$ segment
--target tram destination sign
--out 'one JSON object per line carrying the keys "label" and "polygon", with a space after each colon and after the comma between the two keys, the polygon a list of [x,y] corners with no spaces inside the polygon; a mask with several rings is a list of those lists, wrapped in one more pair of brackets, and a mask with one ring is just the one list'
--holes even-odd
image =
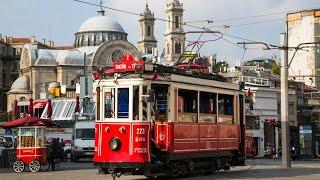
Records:
{"label": "tram destination sign", "polygon": [[129,55],[124,55],[121,61],[117,61],[113,63],[113,68],[114,72],[122,72],[139,71],[143,71],[144,69],[144,61],[142,60],[136,61],[138,60],[134,60],[133,56]]}

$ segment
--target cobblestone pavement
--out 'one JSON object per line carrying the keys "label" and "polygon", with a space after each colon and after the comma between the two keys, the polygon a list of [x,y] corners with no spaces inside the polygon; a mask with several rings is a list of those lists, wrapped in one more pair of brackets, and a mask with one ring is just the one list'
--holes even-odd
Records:
{"label": "cobblestone pavement", "polygon": [[[225,171],[213,174],[214,175],[184,178],[183,180],[194,180],[229,179],[284,179],[282,180],[289,179],[320,179],[320,161],[293,161],[291,169],[285,169],[281,168],[281,160],[256,159],[247,160],[247,166],[241,167],[236,167],[231,169],[231,171]],[[0,180],[65,180],[63,179],[72,180],[103,180],[112,179],[109,175],[105,175],[97,174],[97,169],[94,168],[90,162],[84,162],[74,163],[69,162],[61,164],[61,168],[59,171],[51,172],[52,171],[46,172],[33,173],[29,172],[19,173],[14,173],[12,169],[0,169]],[[130,179],[134,180],[143,179],[147,179],[142,176],[122,176],[119,180],[123,179],[125,180]]]}

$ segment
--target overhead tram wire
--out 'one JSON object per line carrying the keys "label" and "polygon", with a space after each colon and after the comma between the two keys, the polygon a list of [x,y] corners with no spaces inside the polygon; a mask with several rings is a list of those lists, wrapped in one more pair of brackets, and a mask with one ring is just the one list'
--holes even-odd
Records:
{"label": "overhead tram wire", "polygon": [[[97,7],[102,7],[111,10],[115,11],[132,15],[139,16],[140,16],[140,13],[131,12],[126,10],[119,9],[106,6],[102,6],[102,5],[89,2],[81,0],[73,0],[73,1],[89,5]],[[219,34],[223,34],[225,36],[231,37],[237,39],[239,39],[247,41],[255,42],[254,40],[250,40],[245,38],[235,36],[226,34],[221,32],[213,31],[207,28],[188,24],[184,24],[184,26],[206,31],[213,34],[213,35],[218,36],[217,33]],[[229,40],[223,37],[219,38],[229,43],[242,49],[244,48],[236,43],[232,42]],[[158,20],[164,22],[168,22],[172,23],[175,21],[172,21],[165,19],[155,17],[155,20]],[[264,16],[262,15],[256,15],[259,16]],[[245,18],[250,18],[248,17],[242,17]],[[236,19],[241,19],[239,18],[238,18]]]}
{"label": "overhead tram wire", "polygon": [[296,12],[294,11],[280,11],[282,12],[278,12],[272,13],[264,14],[249,16],[234,18],[222,19],[214,20],[214,22],[223,22],[232,21],[236,21],[245,19],[249,19],[262,17],[275,15],[284,14],[290,13],[292,12]]}
{"label": "overhead tram wire", "polygon": [[267,23],[279,21],[283,21],[286,19],[284,18],[280,18],[276,19],[272,19],[263,21],[259,21],[250,23],[239,24],[231,25],[225,25],[229,27],[226,28],[230,28],[239,27],[253,25]]}

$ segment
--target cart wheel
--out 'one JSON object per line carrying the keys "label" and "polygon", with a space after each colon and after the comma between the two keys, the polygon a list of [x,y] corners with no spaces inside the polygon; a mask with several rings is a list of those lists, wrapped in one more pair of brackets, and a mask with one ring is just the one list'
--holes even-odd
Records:
{"label": "cart wheel", "polygon": [[17,161],[15,161],[13,165],[13,168],[15,172],[20,173],[24,171],[25,170],[25,166],[23,162],[19,160]]}
{"label": "cart wheel", "polygon": [[41,166],[39,162],[40,161],[35,160],[31,162],[30,161],[29,168],[31,172],[38,172],[39,171]]}

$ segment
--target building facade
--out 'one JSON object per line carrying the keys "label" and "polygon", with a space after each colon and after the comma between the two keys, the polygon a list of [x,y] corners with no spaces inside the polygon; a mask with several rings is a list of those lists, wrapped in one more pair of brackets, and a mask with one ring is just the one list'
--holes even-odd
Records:
{"label": "building facade", "polygon": [[184,10],[183,8],[183,4],[178,1],[180,0],[169,0],[167,6],[166,14],[168,22],[167,21],[167,26],[165,36],[164,58],[168,61],[174,62],[178,61],[182,54],[184,54],[185,48],[185,34],[183,26],[183,14]]}
{"label": "building facade", "polygon": [[139,49],[142,54],[151,54],[154,56],[158,56],[157,47],[157,41],[155,37],[154,26],[155,26],[155,22],[154,13],[151,12],[148,6],[148,4],[146,4],[146,6],[145,11],[141,14],[140,15],[139,24],[140,22],[140,31],[141,29],[140,35],[140,39],[138,43],[138,45]]}
{"label": "building facade", "polygon": [[60,87],[72,88],[76,86],[75,80],[79,78],[79,71],[84,70],[84,59],[86,59],[86,65],[89,71],[94,70],[98,67],[112,67],[112,62],[122,59],[122,54],[133,54],[135,59],[141,59],[141,55],[137,48],[127,41],[127,35],[120,24],[109,17],[104,16],[104,12],[102,9],[98,11],[98,15],[90,18],[81,25],[79,29],[75,34],[75,48],[69,48],[45,49],[35,46],[31,43],[25,44],[21,50],[20,65],[20,71],[19,78],[12,84],[11,89],[8,93],[7,107],[7,111],[12,111],[14,99],[21,101],[27,100],[31,97],[36,100],[41,99],[47,99],[49,95],[48,89]]}
{"label": "building facade", "polygon": [[[312,10],[306,10],[298,12],[291,13],[287,15],[288,31],[288,47],[295,47],[302,43],[315,42],[320,42],[320,9],[314,9]],[[306,85],[312,86],[320,88],[320,46],[316,44],[316,48],[308,48],[307,51],[298,51],[289,69],[289,77],[298,81],[302,81],[306,83]],[[289,60],[293,55],[294,51],[289,51]]]}

